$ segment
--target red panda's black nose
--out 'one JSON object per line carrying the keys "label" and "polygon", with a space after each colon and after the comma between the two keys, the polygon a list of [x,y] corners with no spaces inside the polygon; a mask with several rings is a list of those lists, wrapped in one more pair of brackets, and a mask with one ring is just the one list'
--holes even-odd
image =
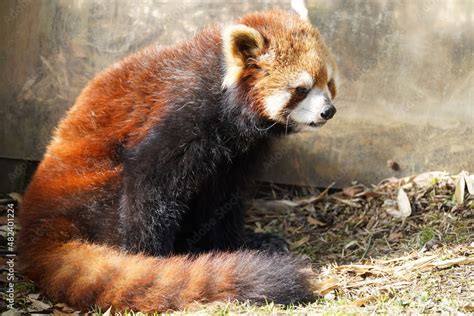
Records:
{"label": "red panda's black nose", "polygon": [[328,120],[332,118],[335,114],[336,112],[336,108],[331,104],[327,105],[326,105],[322,112],[320,114],[323,119]]}

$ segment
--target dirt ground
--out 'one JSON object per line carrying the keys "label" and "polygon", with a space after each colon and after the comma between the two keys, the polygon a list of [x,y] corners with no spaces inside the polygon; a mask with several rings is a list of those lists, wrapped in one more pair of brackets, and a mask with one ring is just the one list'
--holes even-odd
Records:
{"label": "dirt ground", "polygon": [[[474,314],[474,177],[466,172],[454,176],[441,172],[432,172],[402,179],[389,178],[374,186],[367,186],[357,183],[342,190],[286,187],[276,185],[262,184],[257,196],[249,202],[247,225],[255,231],[279,233],[289,240],[291,250],[307,257],[316,272],[313,282],[315,291],[320,297],[316,302],[305,306],[280,306],[272,304],[261,306],[235,302],[203,305],[198,304],[190,310],[182,313],[213,314],[252,314],[256,313],[275,314],[363,315],[376,314],[450,314],[455,315]],[[16,195],[3,197],[0,217],[1,230],[2,273],[0,281],[2,288],[0,310],[5,311],[2,315],[12,315],[26,313],[53,313],[57,315],[72,314],[74,310],[61,303],[51,302],[41,295],[33,285],[17,273],[15,309],[8,309],[6,298],[8,272],[7,261],[7,203],[20,198]],[[89,313],[108,315],[107,311],[94,310]]]}

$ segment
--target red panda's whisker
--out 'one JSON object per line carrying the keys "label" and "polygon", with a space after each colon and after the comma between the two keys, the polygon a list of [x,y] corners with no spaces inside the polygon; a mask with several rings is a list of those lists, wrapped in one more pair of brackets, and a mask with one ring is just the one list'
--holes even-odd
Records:
{"label": "red panda's whisker", "polygon": [[254,121],[254,127],[259,131],[266,131],[268,130],[277,124],[278,123],[276,120],[276,122],[269,126],[270,127],[264,128],[259,128],[256,124]]}

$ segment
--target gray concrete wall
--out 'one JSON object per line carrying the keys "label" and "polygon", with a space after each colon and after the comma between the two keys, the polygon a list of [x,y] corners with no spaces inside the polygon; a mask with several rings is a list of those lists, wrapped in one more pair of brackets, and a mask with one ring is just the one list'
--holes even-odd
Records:
{"label": "gray concrete wall", "polygon": [[4,0],[0,2],[0,33],[2,45],[0,49],[0,73],[2,77],[0,84],[0,111],[2,123],[0,129],[0,157],[27,159],[41,159],[45,146],[48,142],[52,130],[67,109],[73,104],[75,99],[85,85],[97,72],[130,53],[155,42],[165,45],[169,45],[187,38],[205,26],[216,22],[223,22],[252,10],[273,7],[279,2],[225,1],[161,1],[141,0],[135,1],[117,0]]}
{"label": "gray concrete wall", "polygon": [[[275,144],[275,152],[265,159],[267,167],[261,177],[272,181],[297,184],[324,185],[334,181],[343,186],[355,178],[370,183],[391,175],[401,175],[436,169],[444,169],[454,172],[464,169],[474,170],[473,122],[474,118],[472,97],[473,77],[473,53],[472,0],[367,1],[318,0],[308,1],[311,21],[318,27],[337,57],[339,64],[339,93],[336,103],[338,110],[337,116],[318,133],[296,135]],[[289,8],[289,1],[215,1],[35,0],[5,0],[0,2],[0,71],[2,78],[0,85],[0,158],[40,160],[51,131],[86,83],[95,73],[129,53],[156,41],[165,46],[187,38],[204,26],[216,22],[225,22],[251,10],[278,7]],[[393,171],[385,165],[390,158],[400,163],[401,171]]]}

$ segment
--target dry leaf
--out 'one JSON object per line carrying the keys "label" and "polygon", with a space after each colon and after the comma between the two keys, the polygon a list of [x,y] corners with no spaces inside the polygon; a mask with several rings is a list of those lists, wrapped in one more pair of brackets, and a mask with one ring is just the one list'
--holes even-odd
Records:
{"label": "dry leaf", "polygon": [[309,235],[305,235],[304,237],[297,241],[292,243],[290,243],[290,248],[293,250],[298,248],[304,244],[309,241],[310,237]]}
{"label": "dry leaf", "polygon": [[23,311],[23,313],[14,308],[10,309],[8,309],[8,310],[1,313],[1,316],[20,316],[25,314]]}
{"label": "dry leaf", "polygon": [[387,213],[396,218],[400,218],[400,213],[398,209],[396,208],[397,204],[398,203],[394,200],[390,199],[385,199],[382,206],[384,206],[383,207]]}
{"label": "dry leaf", "polygon": [[474,195],[474,176],[470,176],[465,172],[463,172],[464,178],[468,192],[470,193],[468,194]]}
{"label": "dry leaf", "polygon": [[[384,206],[389,207],[386,211],[387,213],[396,218],[399,218],[404,219],[411,215],[412,210],[411,207],[410,202],[407,195],[403,189],[399,188],[396,201],[390,200],[388,199],[384,201]],[[398,208],[394,208],[394,204],[396,204]]]}
{"label": "dry leaf", "polygon": [[50,309],[52,306],[52,305],[45,303],[39,300],[35,299],[31,297],[26,298],[31,302],[31,308],[35,311],[41,311]]}
{"label": "dry leaf", "polygon": [[312,283],[314,291],[323,296],[336,289],[340,287],[339,285],[339,281],[336,277],[331,277],[322,281],[313,281]]}
{"label": "dry leaf", "polygon": [[390,178],[383,179],[383,180],[379,182],[377,186],[380,186],[386,184],[395,183],[399,183],[400,181],[401,180],[395,177],[388,177]]}
{"label": "dry leaf", "polygon": [[412,180],[416,185],[420,187],[424,187],[432,185],[434,180],[447,180],[450,178],[449,173],[440,171],[431,171],[433,172],[428,172],[420,174],[414,177]]}
{"label": "dry leaf", "polygon": [[458,204],[463,204],[464,202],[464,195],[466,183],[465,182],[465,178],[463,174],[464,173],[461,173],[458,178],[457,183],[456,181],[456,186],[454,194],[454,197],[455,199]]}
{"label": "dry leaf", "polygon": [[67,305],[63,303],[59,303],[54,305],[54,313],[56,316],[56,311],[59,313],[70,314],[76,311],[74,309]]}
{"label": "dry leaf", "polygon": [[20,204],[21,204],[23,199],[21,194],[19,193],[13,192],[8,194],[12,199],[16,201]]}
{"label": "dry leaf", "polygon": [[474,305],[466,305],[462,307],[464,308],[463,309],[466,311],[470,312],[474,311]]}
{"label": "dry leaf", "polygon": [[424,257],[416,260],[414,261],[410,261],[406,263],[402,266],[396,269],[396,272],[400,272],[405,273],[406,271],[410,271],[418,269],[424,267],[432,261],[436,259],[437,255],[433,255],[433,256]]}
{"label": "dry leaf", "polygon": [[110,306],[107,310],[107,311],[103,313],[103,316],[110,316],[111,312],[111,310],[112,306]]}
{"label": "dry leaf", "polygon": [[31,293],[33,294],[28,294],[27,296],[28,298],[38,300],[40,296],[40,294],[38,293]]}
{"label": "dry leaf", "polygon": [[367,305],[368,304],[377,300],[378,296],[372,295],[370,295],[370,296],[358,299],[352,302],[351,305],[358,307],[362,307]]}
{"label": "dry leaf", "polygon": [[292,208],[306,205],[311,204],[320,200],[321,200],[327,196],[329,189],[336,183],[332,183],[324,190],[317,196],[312,196],[307,198],[303,198],[292,200],[280,199],[282,200],[273,200],[255,199],[250,202],[252,206],[257,209],[266,209],[278,211],[283,211]]}
{"label": "dry leaf", "polygon": [[344,199],[339,198],[335,196],[333,196],[333,200],[334,199],[343,204],[347,205],[351,207],[357,208],[361,208],[362,206],[359,204],[355,203],[350,200]]}
{"label": "dry leaf", "polygon": [[365,188],[363,185],[357,185],[355,186],[354,186],[343,188],[343,192],[345,195],[349,197],[353,197],[360,193],[364,192]]}
{"label": "dry leaf", "polygon": [[53,310],[53,315],[56,316],[67,316],[76,315],[80,315],[80,312],[76,311],[78,312],[70,311],[71,312],[67,311],[63,311],[56,309]]}
{"label": "dry leaf", "polygon": [[409,199],[407,195],[404,190],[401,187],[398,191],[397,198],[398,210],[399,208],[400,216],[401,218],[405,218],[411,215],[412,211]]}
{"label": "dry leaf", "polygon": [[278,200],[273,200],[255,199],[251,201],[251,205],[255,208],[260,209],[266,209],[280,211],[289,210],[287,209],[291,208],[307,205],[315,202],[325,197],[328,191],[323,191],[320,195],[313,197],[296,199],[294,200],[288,200],[284,199]]}
{"label": "dry leaf", "polygon": [[452,259],[449,260],[437,261],[431,263],[432,266],[443,269],[446,268],[456,265],[460,265],[474,263],[474,258],[462,257],[458,258]]}
{"label": "dry leaf", "polygon": [[351,241],[344,246],[344,249],[348,249],[353,246],[356,245],[358,245],[358,242],[355,240],[353,240]]}
{"label": "dry leaf", "polygon": [[307,219],[308,224],[315,226],[324,226],[327,224],[325,223],[320,221],[311,216],[308,216]]}
{"label": "dry leaf", "polygon": [[301,206],[314,203],[323,199],[327,196],[330,189],[332,187],[336,184],[333,182],[324,190],[318,195],[316,196],[312,196],[308,198],[302,198],[294,200],[293,202],[297,204],[297,206]]}
{"label": "dry leaf", "polygon": [[396,218],[400,218],[401,217],[400,212],[399,210],[392,208],[388,208],[390,209],[386,209],[386,212],[390,215]]}
{"label": "dry leaf", "polygon": [[402,236],[403,238],[403,234],[400,232],[393,232],[388,236],[388,240],[390,241],[394,241],[399,240]]}

